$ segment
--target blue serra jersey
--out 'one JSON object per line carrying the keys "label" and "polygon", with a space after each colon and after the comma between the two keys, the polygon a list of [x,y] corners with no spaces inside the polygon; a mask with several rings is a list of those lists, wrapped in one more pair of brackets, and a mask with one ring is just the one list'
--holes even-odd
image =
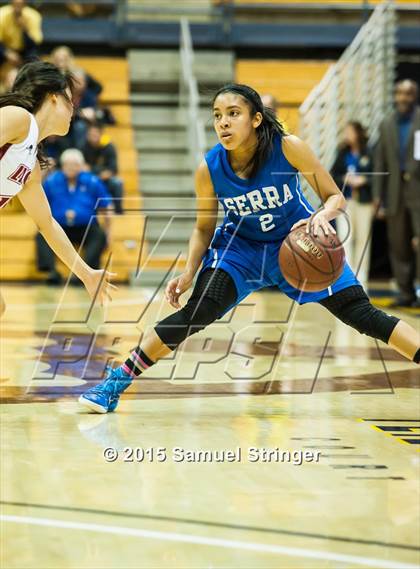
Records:
{"label": "blue serra jersey", "polygon": [[283,153],[280,136],[276,136],[271,155],[254,178],[245,180],[237,176],[233,171],[229,163],[227,153],[223,146],[219,143],[208,152],[205,157],[217,198],[224,208],[225,216],[222,226],[228,232],[235,233],[243,238],[255,241],[276,241],[283,240],[289,232],[292,225],[301,219],[309,217],[315,211],[302,194],[297,169],[290,164]]}

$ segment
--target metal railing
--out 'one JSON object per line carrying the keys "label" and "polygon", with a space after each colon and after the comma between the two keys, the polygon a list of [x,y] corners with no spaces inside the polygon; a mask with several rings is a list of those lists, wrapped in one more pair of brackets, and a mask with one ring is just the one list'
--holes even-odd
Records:
{"label": "metal railing", "polygon": [[346,123],[351,120],[359,120],[369,133],[369,140],[372,144],[376,141],[380,124],[384,116],[392,107],[392,93],[395,74],[396,50],[396,23],[394,2],[389,0],[379,5],[337,62],[331,66],[319,84],[314,88],[300,107],[300,134],[311,146],[317,154],[324,166],[328,168],[332,166]]}
{"label": "metal railing", "polygon": [[188,147],[190,156],[191,170],[193,171],[203,159],[206,145],[206,141],[204,124],[200,116],[200,99],[197,82],[194,72],[194,55],[189,24],[187,18],[182,18],[180,22],[180,78],[179,82],[180,86],[179,101],[180,108],[185,110],[188,141]]}

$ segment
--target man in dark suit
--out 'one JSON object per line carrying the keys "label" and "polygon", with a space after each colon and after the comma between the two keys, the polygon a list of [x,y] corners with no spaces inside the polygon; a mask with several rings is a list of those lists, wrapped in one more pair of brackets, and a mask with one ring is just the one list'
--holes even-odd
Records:
{"label": "man in dark suit", "polygon": [[417,104],[418,96],[418,84],[411,80],[403,80],[396,84],[394,97],[395,109],[381,124],[380,133],[375,155],[374,195],[384,209],[386,217],[392,269],[399,288],[399,294],[392,306],[420,306],[419,301],[416,297],[415,280],[420,284],[420,108]]}

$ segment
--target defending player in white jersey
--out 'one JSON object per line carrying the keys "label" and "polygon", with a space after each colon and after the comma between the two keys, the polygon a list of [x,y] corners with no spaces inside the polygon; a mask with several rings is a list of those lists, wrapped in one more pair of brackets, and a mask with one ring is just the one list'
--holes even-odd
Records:
{"label": "defending player in white jersey", "polygon": [[[38,145],[42,140],[51,135],[63,136],[68,132],[73,112],[72,93],[73,79],[71,74],[62,74],[57,67],[49,63],[37,61],[25,65],[19,72],[10,93],[0,96],[0,209],[17,194],[25,209],[37,225],[38,229],[55,253],[74,273],[84,284],[91,298],[97,297],[102,305],[105,298],[111,298],[110,293],[113,286],[108,280],[115,274],[102,270],[94,270],[83,261],[76,251],[60,225],[53,219],[50,208],[41,184],[41,166],[45,163]],[[0,293],[0,316],[4,311],[6,306]]]}

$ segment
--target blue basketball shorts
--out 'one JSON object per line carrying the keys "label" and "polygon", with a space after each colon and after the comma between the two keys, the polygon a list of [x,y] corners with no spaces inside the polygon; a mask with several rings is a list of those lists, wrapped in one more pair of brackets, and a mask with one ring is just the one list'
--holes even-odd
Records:
{"label": "blue basketball shorts", "polygon": [[361,285],[350,267],[346,262],[342,274],[331,286],[324,290],[317,292],[303,292],[291,286],[284,278],[281,272],[278,261],[279,250],[283,240],[266,242],[247,240],[237,234],[231,233],[222,227],[217,227],[209,248],[203,258],[203,263],[200,273],[209,268],[225,270],[232,278],[237,290],[237,300],[225,310],[224,315],[251,293],[266,287],[277,287],[289,297],[300,304],[319,301],[341,290],[354,285]]}

